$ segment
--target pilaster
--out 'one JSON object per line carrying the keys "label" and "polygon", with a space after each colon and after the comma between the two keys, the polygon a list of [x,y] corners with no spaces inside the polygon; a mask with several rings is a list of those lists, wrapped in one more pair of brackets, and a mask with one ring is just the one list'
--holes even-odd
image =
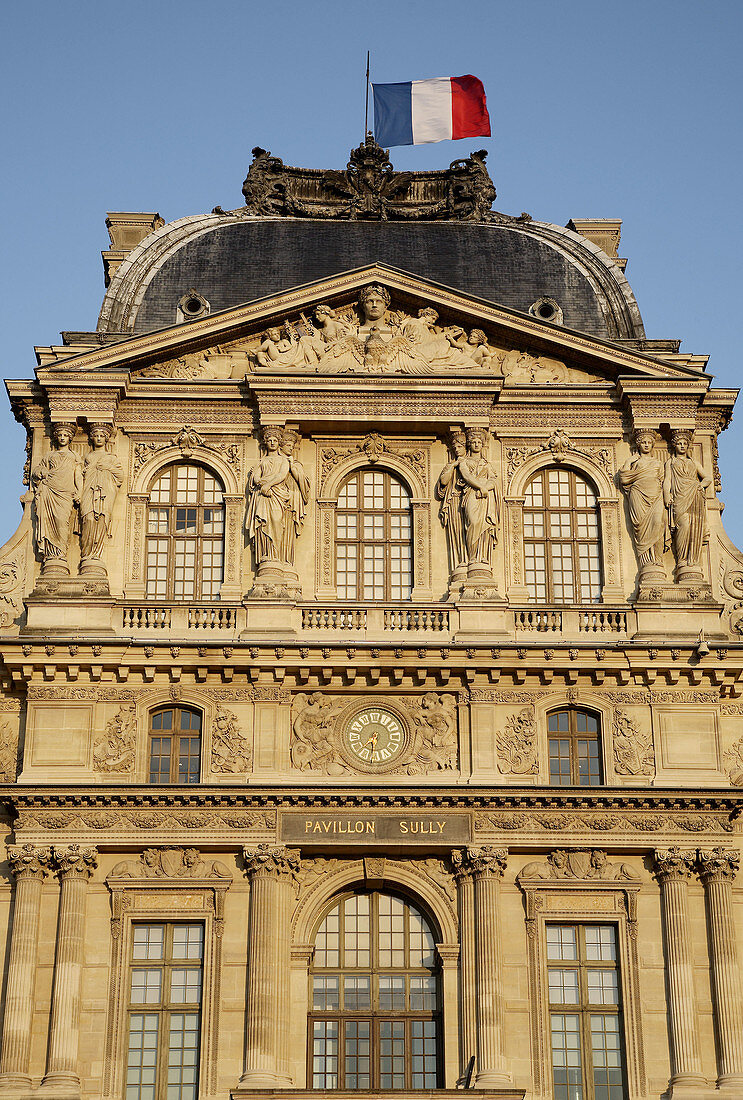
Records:
{"label": "pilaster", "polygon": [[743,1093],[743,989],[736,931],[732,910],[732,884],[740,864],[739,853],[719,847],[711,850],[700,850],[699,855],[700,878],[704,886],[713,981],[713,992],[718,1042],[718,1088]]}
{"label": "pilaster", "polygon": [[41,895],[43,879],[48,870],[52,854],[51,849],[26,845],[8,847],[8,864],[16,881],[2,1040],[0,1055],[0,1090],[22,1090],[30,1087],[29,1062]]}
{"label": "pilaster", "polygon": [[97,863],[97,848],[72,844],[54,849],[54,863],[59,873],[61,884],[50,1032],[46,1073],[40,1087],[45,1093],[69,1097],[79,1097],[81,1092],[81,1083],[78,1071],[78,1059],[80,1020],[80,991],[84,949],[85,909],[88,881]]}

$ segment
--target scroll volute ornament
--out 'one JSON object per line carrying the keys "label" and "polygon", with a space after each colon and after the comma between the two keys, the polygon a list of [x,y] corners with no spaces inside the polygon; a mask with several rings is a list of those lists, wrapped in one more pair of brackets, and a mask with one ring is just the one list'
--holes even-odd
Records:
{"label": "scroll volute ornament", "polygon": [[661,882],[665,880],[679,880],[688,879],[692,874],[696,860],[696,851],[683,851],[678,847],[655,850],[653,858],[655,875]]}
{"label": "scroll volute ornament", "polygon": [[734,850],[727,850],[722,847],[717,847],[710,850],[700,850],[698,854],[700,876],[703,882],[719,879],[732,881],[736,876],[740,866],[740,853]]}
{"label": "scroll volute ornament", "polygon": [[77,844],[73,844],[63,847],[54,847],[54,860],[58,869],[62,875],[73,877],[85,878],[89,877],[97,866],[97,848],[90,846],[84,846]]}
{"label": "scroll volute ornament", "polygon": [[254,849],[243,849],[243,855],[246,873],[250,877],[279,877],[287,875],[295,878],[300,868],[300,849],[291,849],[281,846],[272,846],[268,844],[260,844]]}
{"label": "scroll volute ornament", "polygon": [[455,877],[459,879],[471,876],[478,876],[482,878],[502,878],[507,865],[508,849],[491,846],[483,846],[452,851],[451,858]]}
{"label": "scroll volute ornament", "polygon": [[42,876],[49,870],[52,857],[52,849],[48,847],[37,847],[28,843],[23,845],[8,847],[8,864],[13,875],[17,878],[24,876],[29,877],[37,877]]}

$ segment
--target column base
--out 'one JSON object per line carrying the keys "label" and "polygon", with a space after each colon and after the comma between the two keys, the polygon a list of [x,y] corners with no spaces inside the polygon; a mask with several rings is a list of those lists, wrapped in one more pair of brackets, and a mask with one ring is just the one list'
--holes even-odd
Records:
{"label": "column base", "polygon": [[512,1078],[507,1072],[483,1071],[476,1075],[473,1087],[477,1089],[485,1089],[506,1087],[512,1083]]}
{"label": "column base", "polygon": [[715,1100],[719,1100],[719,1091],[712,1086],[704,1079],[689,1079],[673,1082],[665,1095],[666,1100]]}
{"label": "column base", "polygon": [[732,1095],[743,1096],[743,1073],[734,1073],[720,1076],[717,1081],[718,1090],[724,1092],[728,1092]]}
{"label": "column base", "polygon": [[47,1074],[43,1079],[36,1094],[42,1094],[45,1100],[81,1100],[81,1085],[79,1076],[71,1071],[64,1071]]}
{"label": "column base", "polygon": [[292,1087],[292,1081],[288,1076],[276,1074],[256,1072],[251,1072],[243,1075],[238,1083],[237,1088],[230,1093],[234,1096],[240,1096],[242,1091],[250,1092],[259,1089],[283,1089]]}

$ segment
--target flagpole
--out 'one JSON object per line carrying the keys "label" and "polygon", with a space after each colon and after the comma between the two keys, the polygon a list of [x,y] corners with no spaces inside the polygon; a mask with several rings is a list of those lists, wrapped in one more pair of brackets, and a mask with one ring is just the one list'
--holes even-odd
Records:
{"label": "flagpole", "polygon": [[370,58],[370,51],[367,51],[366,80],[365,120],[364,133],[364,141],[365,143],[368,132],[368,117],[369,95]]}

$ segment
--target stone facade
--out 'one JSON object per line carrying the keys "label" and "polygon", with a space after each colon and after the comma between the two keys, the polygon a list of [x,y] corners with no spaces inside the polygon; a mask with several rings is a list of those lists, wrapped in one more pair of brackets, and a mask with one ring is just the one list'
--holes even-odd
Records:
{"label": "stone facade", "polygon": [[[317,963],[318,926],[339,897],[391,895],[417,906],[435,935],[437,1090],[473,1087],[503,1099],[552,1097],[555,1060],[550,929],[610,929],[618,974],[622,1096],[630,1100],[743,1096],[743,1013],[739,818],[743,780],[743,557],[722,531],[716,446],[737,395],[711,386],[703,358],[636,336],[610,339],[561,325],[570,305],[546,282],[532,312],[505,307],[376,262],[215,312],[199,286],[182,286],[167,329],[75,336],[62,347],[41,349],[35,381],[6,383],[14,411],[30,436],[24,519],[0,551],[2,803],[8,873],[0,891],[6,970],[0,1085],[5,1096],[119,1098],[125,1093],[136,959],[139,928],[199,927],[202,940],[197,1095],[225,1100],[280,1089],[290,1097],[310,1089],[308,974]],[[315,181],[298,169],[281,192],[282,162],[260,150],[246,183],[248,208],[200,224],[286,216],[286,229],[344,215],[332,172]],[[109,259],[103,318],[135,311],[137,274],[162,261],[164,227],[156,215],[115,215],[138,232]],[[511,234],[558,233],[468,207],[446,214],[456,164],[424,193],[428,218],[494,222]],[[574,221],[568,237],[618,288],[605,313],[633,300],[619,265],[617,222],[608,256]],[[413,179],[396,207],[388,170],[385,202],[399,219],[415,208]],[[194,721],[176,748],[167,713]],[[316,208],[292,209],[312,183]],[[367,216],[385,218],[385,204],[366,203]],[[364,511],[363,493],[383,494]]]}

